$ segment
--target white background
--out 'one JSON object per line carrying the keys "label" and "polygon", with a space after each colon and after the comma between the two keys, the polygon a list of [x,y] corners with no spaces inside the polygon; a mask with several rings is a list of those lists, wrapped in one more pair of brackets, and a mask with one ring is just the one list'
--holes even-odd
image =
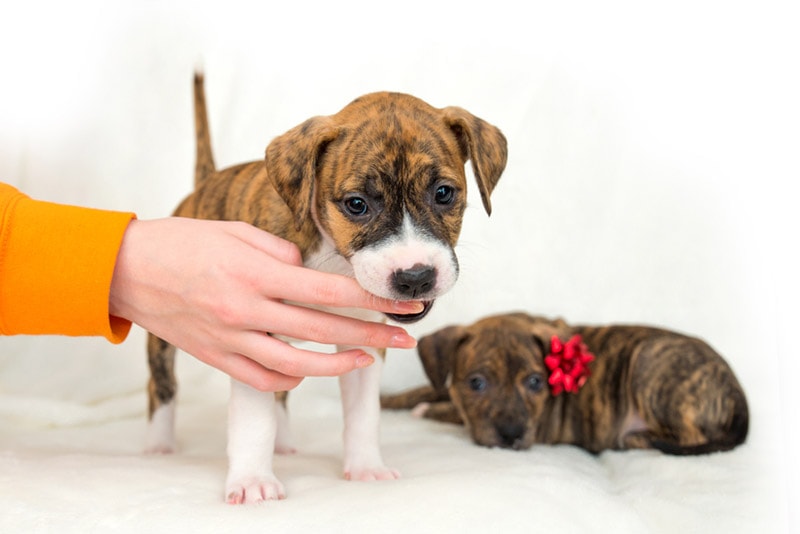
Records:
{"label": "white background", "polygon": [[[345,0],[335,2],[52,2],[0,3],[0,178],[36,198],[134,212],[142,219],[166,216],[191,189],[194,158],[191,79],[195,67],[204,69],[213,143],[218,167],[260,158],[269,140],[313,115],[332,114],[358,95],[382,89],[412,93],[437,107],[459,105],[501,128],[509,141],[509,163],[492,199],[494,214],[487,218],[473,185],[458,251],[463,275],[453,291],[439,300],[429,318],[409,330],[419,336],[446,324],[472,321],[490,313],[515,310],[562,316],[572,322],[658,324],[705,338],[729,360],[749,396],[752,420],[749,445],[770,464],[769,487],[778,494],[776,525],[798,520],[787,491],[795,485],[798,401],[797,328],[797,196],[800,103],[798,18],[788,2],[364,2]],[[139,395],[145,379],[143,332],[136,329],[121,347],[98,340],[0,338],[0,395],[6,395],[3,450],[24,455],[25,442],[11,439],[18,427],[72,419],[32,408],[29,421],[14,415],[19,398],[63,402],[78,411],[121,393]],[[419,384],[423,378],[414,354],[390,353],[384,388],[394,390]],[[192,378],[220,383],[216,375],[185,358]],[[141,417],[143,406],[132,402],[124,416]]]}

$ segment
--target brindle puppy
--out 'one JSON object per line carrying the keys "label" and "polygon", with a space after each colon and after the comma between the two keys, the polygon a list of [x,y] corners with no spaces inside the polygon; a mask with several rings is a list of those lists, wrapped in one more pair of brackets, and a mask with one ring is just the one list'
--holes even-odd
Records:
{"label": "brindle puppy", "polygon": [[[570,326],[562,320],[550,320],[521,313],[492,316],[468,326],[450,326],[421,339],[417,348],[431,385],[381,399],[384,408],[416,408],[416,414],[437,420],[465,424],[476,444],[526,450],[534,443],[578,445],[594,453],[607,449],[653,448],[672,454],[685,455],[727,450],[744,442],[748,429],[748,409],[744,391],[724,359],[703,341],[661,329],[642,326]],[[563,391],[545,362],[555,336],[564,343],[577,334],[581,336],[584,350],[595,356],[588,366],[590,374],[575,393]]]}
{"label": "brindle puppy", "polygon": [[[295,243],[301,251],[305,267],[352,277],[368,292],[388,299],[423,301],[423,311],[410,315],[386,314],[393,322],[410,323],[423,319],[437,298],[451,289],[457,280],[459,269],[455,249],[467,203],[466,162],[470,162],[485,211],[491,213],[490,197],[507,163],[507,142],[500,129],[457,106],[436,108],[411,95],[388,92],[371,93],[357,98],[333,115],[312,117],[269,142],[264,159],[217,170],[211,148],[202,75],[196,75],[194,85],[197,153],[194,191],[176,208],[175,216],[243,221]],[[236,504],[283,498],[286,491],[272,470],[273,449],[288,450],[285,411],[280,401],[284,394],[262,393],[233,380],[228,421],[228,474],[225,493],[228,502]],[[396,470],[384,464],[379,449],[379,387],[383,350],[361,347],[376,358],[374,364],[340,377],[344,417],[344,475],[351,480],[387,480],[399,477]],[[175,449],[174,422],[176,384],[174,369],[175,347],[151,334],[147,348],[150,367],[148,452],[170,452]],[[329,308],[331,312],[376,322],[385,320],[382,314],[366,310]]]}

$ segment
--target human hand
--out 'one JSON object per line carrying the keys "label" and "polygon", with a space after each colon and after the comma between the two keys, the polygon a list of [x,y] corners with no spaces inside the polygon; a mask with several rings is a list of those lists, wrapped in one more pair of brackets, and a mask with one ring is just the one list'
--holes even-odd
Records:
{"label": "human hand", "polygon": [[298,385],[305,376],[335,376],[372,363],[374,358],[360,349],[330,354],[298,349],[272,336],[266,332],[314,342],[379,347],[414,348],[417,342],[400,327],[354,319],[284,302],[288,300],[304,304],[360,308],[401,314],[418,313],[423,308],[420,302],[399,302],[379,298],[363,290],[353,278],[320,272],[303,267],[299,250],[294,244],[242,222],[225,222],[172,217],[148,221],[133,220],[126,231],[117,260],[109,298],[109,314],[127,319],[202,361],[259,390],[270,391],[288,390]]}

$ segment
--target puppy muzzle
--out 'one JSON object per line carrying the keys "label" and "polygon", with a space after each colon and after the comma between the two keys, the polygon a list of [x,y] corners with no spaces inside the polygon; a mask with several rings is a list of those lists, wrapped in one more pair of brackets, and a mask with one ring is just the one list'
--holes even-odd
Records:
{"label": "puppy muzzle", "polygon": [[[412,268],[396,270],[391,277],[391,285],[394,292],[401,297],[412,300],[429,295],[436,285],[437,275],[436,268],[429,265],[415,264]],[[420,320],[428,314],[433,304],[434,300],[423,300],[423,309],[420,313],[403,315],[395,314],[386,314],[389,319],[400,323],[409,324]]]}

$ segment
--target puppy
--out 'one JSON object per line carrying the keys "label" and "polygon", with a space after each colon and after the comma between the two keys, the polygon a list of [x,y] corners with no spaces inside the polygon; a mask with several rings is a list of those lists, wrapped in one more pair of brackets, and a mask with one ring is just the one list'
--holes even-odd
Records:
{"label": "puppy", "polygon": [[441,421],[465,424],[474,442],[483,446],[526,449],[535,443],[576,445],[595,453],[608,449],[654,448],[677,456],[727,450],[744,442],[748,429],[748,407],[742,388],[725,360],[703,341],[665,330],[642,326],[570,326],[560,319],[550,320],[521,313],[490,316],[469,326],[451,326],[419,339],[418,351],[431,385],[381,399],[384,408],[415,408],[415,414]]}
{"label": "puppy", "polygon": [[[506,165],[507,145],[501,130],[457,107],[435,108],[410,95],[384,92],[361,96],[334,115],[312,117],[268,144],[265,159],[216,171],[209,140],[202,75],[197,74],[194,83],[197,154],[194,191],[176,208],[175,216],[244,221],[298,244],[307,267],[354,277],[363,288],[375,295],[391,299],[424,301],[424,310],[412,316],[389,315],[389,319],[407,324],[424,318],[436,298],[454,286],[460,269],[454,251],[466,205],[465,161],[470,160],[486,213],[491,213],[490,196]],[[260,392],[233,380],[227,433],[229,468],[225,491],[229,503],[247,503],[285,497],[284,488],[272,472],[273,449],[286,449],[283,397]],[[383,352],[364,346],[377,360],[372,366],[349,373],[340,379],[344,412],[344,472],[347,479],[374,480],[398,478],[398,472],[384,465],[378,443],[380,374]],[[150,371],[147,451],[168,452],[174,449],[175,348],[151,334],[148,341]],[[381,314],[362,310],[330,310],[373,321],[386,319]]]}

